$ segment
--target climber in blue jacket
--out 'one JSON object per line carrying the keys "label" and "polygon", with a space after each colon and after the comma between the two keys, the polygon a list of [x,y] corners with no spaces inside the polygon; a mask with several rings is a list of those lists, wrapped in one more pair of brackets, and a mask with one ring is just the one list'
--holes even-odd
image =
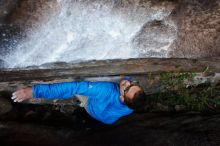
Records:
{"label": "climber in blue jacket", "polygon": [[77,95],[82,95],[81,102],[83,102],[83,106],[86,110],[90,116],[106,124],[111,124],[118,120],[120,117],[125,116],[131,114],[134,110],[142,108],[144,106],[146,97],[144,92],[142,88],[137,84],[135,82],[128,79],[123,79],[119,83],[99,81],[100,82],[80,81],[67,82],[48,84],[37,84],[30,87],[26,87],[18,90],[12,94],[12,99],[15,102],[21,102],[28,99],[33,98],[61,99],[71,98]]}

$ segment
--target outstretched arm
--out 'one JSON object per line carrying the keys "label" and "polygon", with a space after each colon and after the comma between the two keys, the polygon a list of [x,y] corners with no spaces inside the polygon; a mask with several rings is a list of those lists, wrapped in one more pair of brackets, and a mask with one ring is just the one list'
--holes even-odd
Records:
{"label": "outstretched arm", "polygon": [[63,82],[63,83],[45,84],[38,84],[31,86],[33,87],[28,87],[18,90],[17,91],[13,93],[13,95],[12,99],[16,102],[20,102],[27,99],[34,98],[55,98],[59,99],[68,98],[72,97],[74,94],[86,94],[88,91],[89,86],[89,82]]}

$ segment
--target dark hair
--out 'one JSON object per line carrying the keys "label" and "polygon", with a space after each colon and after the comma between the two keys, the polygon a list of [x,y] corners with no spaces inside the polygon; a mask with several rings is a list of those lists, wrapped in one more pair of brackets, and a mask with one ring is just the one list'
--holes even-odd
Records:
{"label": "dark hair", "polygon": [[132,109],[136,110],[140,110],[144,109],[144,107],[146,103],[145,104],[146,100],[146,95],[143,90],[141,90],[135,93],[133,98],[131,99],[127,97],[124,97],[124,101],[127,106]]}

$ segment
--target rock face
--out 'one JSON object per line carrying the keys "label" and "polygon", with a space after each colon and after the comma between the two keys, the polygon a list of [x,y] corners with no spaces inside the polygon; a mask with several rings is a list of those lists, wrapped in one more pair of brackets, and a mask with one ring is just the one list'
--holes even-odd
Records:
{"label": "rock face", "polygon": [[37,2],[32,0],[27,0],[29,1],[23,0],[17,0],[12,2],[6,1],[2,1],[3,4],[2,7],[5,8],[8,13],[7,17],[5,17],[5,22],[11,24],[18,26],[19,26],[24,29],[33,28],[38,27],[43,19],[47,19],[51,16],[50,14],[51,10],[56,10],[57,3],[56,1],[48,0],[42,0]]}
{"label": "rock face", "polygon": [[[155,56],[160,57],[167,56],[167,50],[162,48],[164,48],[169,47],[176,38],[176,31],[175,26],[168,24],[167,25],[165,21],[154,21],[146,24],[139,33],[140,34],[137,34],[133,41],[133,43],[137,48],[139,52],[141,55],[138,56],[142,57]],[[149,48],[149,51],[145,51],[147,50],[144,48]]]}
{"label": "rock face", "polygon": [[[135,1],[121,0],[116,2],[103,1],[101,6],[109,7],[114,14],[129,22],[137,21],[137,23],[144,21],[144,23],[140,30],[135,34],[132,40],[132,45],[140,55],[138,57],[165,57],[163,56],[174,57],[199,58],[204,57],[219,56],[220,52],[220,37],[219,33],[220,29],[220,0],[214,0],[210,2],[207,0],[185,0],[181,1],[163,0],[161,1],[143,0]],[[7,25],[11,24],[22,32],[27,30],[36,29],[41,26],[51,18],[58,15],[61,10],[61,6],[58,1],[47,0],[45,1],[28,1],[24,0],[10,1],[3,0],[1,3],[0,19],[2,24]],[[94,5],[94,9],[99,9],[95,1],[88,1],[84,0],[79,2],[88,5]],[[66,14],[67,17],[71,16],[72,11],[67,11]],[[145,15],[146,12],[148,18],[144,20],[141,14]],[[158,12],[157,16],[150,14]],[[136,20],[137,16],[141,17]],[[134,10],[137,13],[136,17]]]}
{"label": "rock face", "polygon": [[12,13],[13,13],[14,9],[15,9],[17,4],[18,4],[19,0],[1,0],[0,3],[0,23],[4,23],[9,15]]}
{"label": "rock face", "polygon": [[[152,88],[157,91],[161,90],[160,86],[151,82],[149,74],[152,72],[157,73],[175,71],[185,71],[208,72],[197,80],[201,80],[207,76],[206,80],[212,80],[213,72],[218,74],[220,70],[219,59],[210,58],[208,59],[195,60],[179,59],[125,60],[105,61],[76,64],[59,63],[53,64],[45,64],[41,66],[32,66],[24,70],[16,69],[15,70],[7,69],[0,71],[0,91],[1,96],[0,101],[0,145],[38,145],[106,145],[106,143],[110,145],[202,145],[220,145],[219,139],[220,128],[219,124],[220,120],[219,113],[214,115],[210,114],[194,113],[182,113],[186,107],[182,105],[174,105],[171,110],[174,113],[168,113],[169,107],[162,104],[157,104],[161,113],[136,113],[131,116],[123,118],[113,125],[109,126],[104,125],[92,119],[81,109],[72,109],[68,107],[68,114],[62,107],[51,105],[36,105],[11,103],[10,99],[11,93],[19,86],[25,86],[36,83],[40,83],[88,79],[97,80],[99,76],[107,76],[111,79],[115,77],[119,80],[119,75],[130,75],[141,81],[140,83],[147,92]],[[210,2],[207,0],[182,0],[177,1],[173,0],[143,0],[136,1],[124,0],[114,1],[112,6],[115,13],[122,11],[131,22],[134,18],[126,9],[144,11],[150,6],[152,11],[160,11],[163,16],[157,15],[156,18],[146,22],[132,40],[135,47],[143,54],[138,57],[157,56],[162,56],[167,53],[162,48],[169,45],[170,57],[179,57],[194,58],[220,56],[220,37],[219,33],[220,29],[220,4],[219,0],[214,0]],[[8,48],[2,44],[7,44],[7,39],[12,39],[22,32],[37,28],[43,25],[42,20],[47,21],[51,16],[55,15],[54,11],[59,12],[58,0],[41,0],[37,1],[31,0],[0,0],[0,18],[1,24],[0,35],[0,47]],[[209,108],[212,110],[219,109],[214,102]],[[82,0],[82,2],[88,4],[95,1],[90,1]],[[144,48],[153,48],[148,52],[144,52]],[[5,62],[0,60],[0,66],[4,66]],[[207,89],[213,94],[212,88]],[[200,95],[201,90],[196,91]],[[219,94],[219,87],[216,93]],[[71,12],[67,12],[68,17]],[[3,91],[11,91],[6,93]],[[159,48],[154,49],[154,46]],[[154,40],[153,37],[158,38]]]}
{"label": "rock face", "polygon": [[176,57],[198,58],[216,56],[220,56],[220,37],[219,33],[220,33],[220,0],[215,0],[211,2],[207,0],[198,1],[200,0],[182,0],[179,4],[175,11],[173,11],[173,16],[177,23],[178,29],[178,37],[175,44],[173,44],[174,49],[171,56]]}

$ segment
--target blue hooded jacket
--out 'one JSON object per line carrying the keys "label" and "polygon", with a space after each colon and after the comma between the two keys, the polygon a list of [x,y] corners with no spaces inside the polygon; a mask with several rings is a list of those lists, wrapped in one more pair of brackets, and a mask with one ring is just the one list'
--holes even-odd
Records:
{"label": "blue hooded jacket", "polygon": [[120,89],[119,84],[111,82],[96,82],[82,81],[80,82],[68,82],[49,84],[37,84],[32,86],[33,92],[33,96],[36,98],[62,99],[69,98],[73,97],[75,94],[80,95],[87,96],[88,98],[87,112],[94,118],[106,124],[111,124],[118,120],[120,117],[125,116],[130,114],[134,111],[131,109],[125,104],[120,100]]}

